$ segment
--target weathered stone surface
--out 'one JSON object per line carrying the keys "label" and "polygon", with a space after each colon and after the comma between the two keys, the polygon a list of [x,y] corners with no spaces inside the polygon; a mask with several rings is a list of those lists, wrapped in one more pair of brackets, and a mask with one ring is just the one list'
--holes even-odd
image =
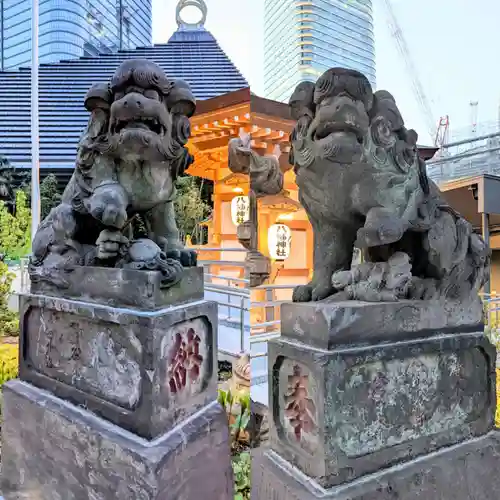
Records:
{"label": "weathered stone surface", "polygon": [[247,353],[240,355],[237,359],[233,361],[232,368],[232,377],[230,383],[231,390],[235,392],[243,390],[244,391],[249,391],[251,383],[251,361],[250,354]]}
{"label": "weathered stone surface", "polygon": [[250,445],[253,449],[259,447],[267,443],[269,436],[269,412],[267,406],[253,400],[251,400],[251,415],[249,423]]}
{"label": "weathered stone surface", "polygon": [[202,498],[217,500],[232,500],[234,495],[230,459],[227,418],[223,409],[216,403],[212,403],[151,443],[112,424],[47,392],[20,381],[13,381],[4,385],[2,438],[2,492],[6,500],[81,500],[85,499],[156,500],[198,500]]}
{"label": "weathered stone surface", "polygon": [[442,335],[471,331],[483,331],[483,310],[481,300],[477,297],[467,305],[451,301],[415,301],[404,300],[396,302],[324,301],[313,303],[284,303],[281,308],[281,332],[284,337],[324,349],[349,345],[372,344],[385,341],[397,341],[405,339],[418,338],[435,335],[437,331]]}
{"label": "weathered stone surface", "polygon": [[149,312],[44,296],[24,295],[21,299],[20,378],[70,401],[88,408],[103,417],[143,437],[153,438],[166,431],[217,398],[217,372],[216,368],[217,344],[217,304],[212,302],[199,301]]}
{"label": "weathered stone surface", "polygon": [[157,271],[150,271],[86,266],[76,266],[71,272],[67,274],[68,288],[62,288],[49,281],[44,280],[32,283],[31,288],[31,294],[67,298],[117,307],[129,307],[147,310],[152,310],[190,301],[203,299],[204,294],[203,281],[203,267],[185,268],[181,281],[169,288],[161,287],[162,274]]}
{"label": "weathered stone surface", "polygon": [[391,467],[341,486],[325,489],[271,451],[257,450],[252,455],[252,487],[251,498],[261,500],[312,500],[322,498],[330,498],[334,500],[462,500],[491,500],[499,498],[500,484],[500,476],[497,472],[500,465],[500,433],[492,432],[487,435],[458,444],[401,465]]}
{"label": "weathered stone surface", "polygon": [[328,351],[298,343],[285,337],[269,342],[269,378],[271,382],[270,411],[272,416],[270,434],[271,448],[324,487],[342,484],[362,476],[488,432],[493,426],[495,403],[495,349],[481,332],[443,335],[438,332],[433,336],[427,334],[423,338],[369,346],[338,347]]}

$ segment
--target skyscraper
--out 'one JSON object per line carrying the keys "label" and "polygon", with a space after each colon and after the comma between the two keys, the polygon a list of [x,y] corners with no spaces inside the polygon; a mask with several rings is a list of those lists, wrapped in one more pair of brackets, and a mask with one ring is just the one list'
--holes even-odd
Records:
{"label": "skyscraper", "polygon": [[315,81],[323,72],[332,67],[345,67],[357,70],[365,74],[373,85],[375,85],[375,60],[372,4],[372,0],[265,0],[265,26],[264,30],[265,42],[264,75],[265,97],[283,102],[288,100],[297,84],[305,80]]}
{"label": "skyscraper", "polygon": [[[189,26],[179,20],[179,27],[166,44],[123,50],[117,53],[107,53],[96,56],[79,58],[42,65],[40,69],[40,165],[42,174],[49,171],[68,177],[73,172],[75,153],[79,138],[88,121],[88,113],[83,105],[85,95],[93,83],[109,81],[117,67],[126,59],[144,58],[154,62],[164,69],[169,78],[186,80],[198,100],[207,99],[248,87],[248,83],[221,48],[215,38],[203,25]],[[15,71],[0,71],[0,155],[7,157],[15,167],[29,167],[31,158],[30,141],[30,96],[31,76],[29,68],[22,68]],[[70,0],[64,0],[64,4],[72,4]],[[62,0],[49,0],[55,2]]]}
{"label": "skyscraper", "polygon": [[[40,62],[47,63],[84,56],[93,56],[122,49],[130,49],[139,46],[149,46],[152,42],[152,0],[40,0],[39,32]],[[1,69],[11,69],[31,65],[31,0],[0,0],[0,55]]]}

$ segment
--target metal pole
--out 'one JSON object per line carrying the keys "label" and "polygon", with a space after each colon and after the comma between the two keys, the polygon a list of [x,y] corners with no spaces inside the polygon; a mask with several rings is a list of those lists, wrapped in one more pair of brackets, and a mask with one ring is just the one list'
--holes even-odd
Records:
{"label": "metal pole", "polygon": [[245,297],[241,297],[241,301],[240,306],[241,306],[240,313],[240,352],[243,353],[245,352]]}
{"label": "metal pole", "polygon": [[453,142],[445,144],[440,148],[444,149],[454,147],[472,142],[476,142],[487,139],[494,138],[500,136],[500,132],[497,131],[497,132],[486,134],[480,136],[470,137],[466,139]]}
{"label": "metal pole", "polygon": [[123,0],[119,0],[119,46],[119,50],[123,50]]}
{"label": "metal pole", "polygon": [[0,5],[1,12],[0,16],[0,21],[1,43],[1,68],[2,72],[5,68],[4,53],[4,42],[5,38],[4,29],[4,0],[1,0]]}
{"label": "metal pole", "polygon": [[31,72],[31,141],[32,151],[31,182],[31,195],[32,239],[34,238],[40,222],[40,173],[39,150],[39,0],[32,0],[32,49]]}
{"label": "metal pole", "polygon": [[[489,213],[482,213],[482,234],[484,241],[488,248],[490,247],[489,221]],[[483,292],[485,295],[489,296],[491,287],[490,284],[491,274],[490,270],[487,283],[484,285]]]}
{"label": "metal pole", "polygon": [[426,166],[431,166],[439,164],[448,163],[451,161],[464,159],[483,154],[488,153],[497,152],[495,151],[500,151],[500,147],[492,147],[494,148],[489,148],[485,150],[477,150],[466,153],[460,153],[456,155],[451,156],[436,160],[430,160],[426,162]]}

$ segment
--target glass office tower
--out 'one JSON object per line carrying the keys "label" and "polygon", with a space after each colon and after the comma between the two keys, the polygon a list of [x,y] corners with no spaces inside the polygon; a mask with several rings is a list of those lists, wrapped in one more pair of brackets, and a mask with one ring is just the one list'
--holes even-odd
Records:
{"label": "glass office tower", "polygon": [[[74,168],[76,150],[81,134],[88,122],[89,114],[83,105],[86,93],[93,84],[109,82],[119,64],[128,59],[147,59],[159,65],[171,79],[182,79],[188,83],[197,100],[209,99],[249,87],[248,83],[222,49],[212,34],[202,24],[195,29],[187,29],[181,24],[167,43],[86,57],[54,62],[40,67],[39,97],[40,141],[40,166],[42,178],[48,172],[57,174],[62,183],[68,182]],[[31,120],[30,116],[31,102],[31,68],[21,68],[17,70],[0,71],[0,155],[8,158],[11,164],[18,168],[31,168]]]}
{"label": "glass office tower", "polygon": [[[39,31],[39,50],[41,63],[49,63],[65,59],[71,59],[83,56],[92,56],[113,51],[151,45],[152,41],[152,0],[40,0]],[[11,69],[31,65],[31,8],[32,0],[0,0],[0,51],[1,69]]]}
{"label": "glass office tower", "polygon": [[325,71],[332,67],[346,67],[363,72],[374,86],[376,82],[372,0],[265,0],[265,41],[264,76],[265,98],[281,101],[287,101],[298,83],[305,80],[314,81]]}

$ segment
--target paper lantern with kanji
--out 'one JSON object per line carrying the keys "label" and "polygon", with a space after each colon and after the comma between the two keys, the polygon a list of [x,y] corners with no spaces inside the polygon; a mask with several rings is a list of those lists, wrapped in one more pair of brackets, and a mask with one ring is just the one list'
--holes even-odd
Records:
{"label": "paper lantern with kanji", "polygon": [[249,220],[249,200],[248,196],[237,196],[232,199],[231,204],[231,216],[233,224],[237,226]]}
{"label": "paper lantern with kanji", "polygon": [[290,228],[283,224],[274,224],[269,228],[268,235],[268,245],[270,257],[274,260],[282,261],[288,258],[290,254],[292,233]]}

